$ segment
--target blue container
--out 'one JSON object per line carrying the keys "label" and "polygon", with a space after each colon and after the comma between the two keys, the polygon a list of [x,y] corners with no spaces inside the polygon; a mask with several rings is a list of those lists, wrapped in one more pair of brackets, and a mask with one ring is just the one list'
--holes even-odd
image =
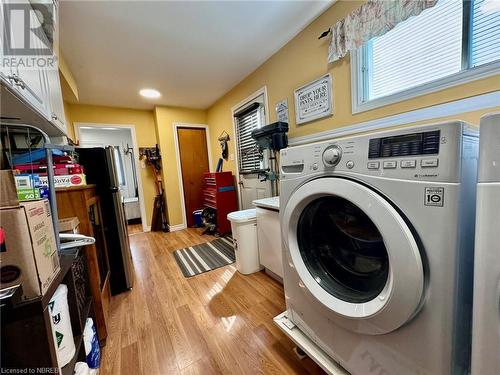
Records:
{"label": "blue container", "polygon": [[193,218],[193,220],[196,228],[197,227],[201,227],[203,226],[202,219],[202,210],[196,210],[192,212]]}
{"label": "blue container", "polygon": [[[24,164],[33,163],[42,160],[46,159],[46,149],[40,148],[12,157],[12,164],[16,165],[17,164]],[[53,156],[60,156],[64,155],[64,152],[60,150],[54,149],[52,152]]]}

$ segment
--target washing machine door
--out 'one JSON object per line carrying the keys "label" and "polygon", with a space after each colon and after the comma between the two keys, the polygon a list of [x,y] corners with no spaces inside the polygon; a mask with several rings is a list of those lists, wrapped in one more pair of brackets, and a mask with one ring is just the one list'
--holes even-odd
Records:
{"label": "washing machine door", "polygon": [[283,238],[293,266],[301,279],[300,285],[330,313],[329,318],[348,329],[364,334],[381,334],[393,331],[407,322],[416,312],[422,299],[424,284],[424,272],[419,248],[409,227],[395,208],[382,196],[375,191],[355,181],[342,178],[329,177],[311,181],[303,185],[292,194],[285,208],[282,220]]}

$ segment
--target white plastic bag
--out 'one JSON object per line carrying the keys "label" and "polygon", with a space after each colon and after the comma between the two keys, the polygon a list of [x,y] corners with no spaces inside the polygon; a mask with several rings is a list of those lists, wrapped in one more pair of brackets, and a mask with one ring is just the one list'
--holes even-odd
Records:
{"label": "white plastic bag", "polygon": [[65,284],[60,284],[49,302],[48,307],[51,318],[51,324],[59,368],[61,368],[69,363],[75,354],[76,349],[75,348],[67,299],[68,289]]}
{"label": "white plastic bag", "polygon": [[75,365],[74,371],[74,375],[90,375],[90,370],[86,362],[77,362]]}

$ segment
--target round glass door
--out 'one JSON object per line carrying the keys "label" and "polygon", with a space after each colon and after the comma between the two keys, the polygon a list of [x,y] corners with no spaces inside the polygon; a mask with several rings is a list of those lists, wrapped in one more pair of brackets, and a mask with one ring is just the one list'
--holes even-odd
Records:
{"label": "round glass door", "polygon": [[315,200],[307,205],[300,215],[297,228],[297,240],[300,252],[307,268],[318,284],[329,293],[344,301],[355,303],[367,302],[379,295],[388,280],[389,269],[388,254],[381,234],[371,219],[359,208],[345,199],[337,196],[327,196]]}
{"label": "round glass door", "polygon": [[401,326],[416,313],[423,295],[424,283],[424,272],[421,254],[413,234],[405,220],[386,198],[374,190],[355,181],[343,178],[327,177],[307,182],[293,192],[284,207],[281,222],[284,250],[291,267],[297,274],[299,281],[297,287],[306,292],[306,296],[312,297],[312,303],[318,303],[329,317],[347,329],[366,334],[383,334]]}

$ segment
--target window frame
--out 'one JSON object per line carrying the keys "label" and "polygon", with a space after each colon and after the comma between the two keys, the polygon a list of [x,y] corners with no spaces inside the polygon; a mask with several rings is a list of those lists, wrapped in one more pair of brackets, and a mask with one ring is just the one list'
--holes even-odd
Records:
{"label": "window frame", "polygon": [[500,61],[494,61],[490,63],[476,67],[470,67],[471,58],[470,53],[471,49],[472,15],[472,1],[464,0],[463,5],[462,61],[462,69],[461,71],[439,79],[382,97],[374,99],[368,99],[369,88],[368,73],[366,67],[372,63],[368,58],[370,48],[368,43],[357,50],[351,51],[350,59],[351,75],[351,101],[353,114],[359,113],[407,100],[463,84],[489,77],[500,73]]}
{"label": "window frame", "polygon": [[243,111],[255,103],[259,103],[259,107],[256,110],[258,114],[259,118],[258,125],[256,129],[258,129],[265,125],[267,120],[266,101],[267,103],[266,93],[262,92],[234,110],[232,112],[235,135],[235,142],[237,158],[237,162],[238,174],[243,175],[248,175],[257,174],[257,170],[262,170],[266,168],[266,162],[265,158],[259,161],[259,168],[250,170],[242,169],[241,151],[239,141],[239,127],[238,118],[234,115],[238,112]]}
{"label": "window frame", "polygon": [[[251,114],[256,115],[257,123],[255,129],[261,129],[264,118],[264,112],[263,114],[264,107],[262,103],[255,102],[251,102],[246,106],[247,108],[252,105],[257,104],[258,106],[247,114],[243,116],[235,116],[236,128],[236,137],[237,143],[238,161],[240,174],[255,174],[255,171],[263,169],[263,161],[261,160],[254,164],[255,168],[249,169],[244,167],[244,156],[247,156],[250,151],[252,151],[252,160],[258,160],[254,158],[259,157],[258,153],[258,149],[256,147],[256,141],[252,142],[253,146],[248,148],[242,149],[240,142],[241,142],[240,128],[242,119]],[[241,109],[241,110],[245,110],[245,107]],[[244,154],[243,151],[247,151]]]}

